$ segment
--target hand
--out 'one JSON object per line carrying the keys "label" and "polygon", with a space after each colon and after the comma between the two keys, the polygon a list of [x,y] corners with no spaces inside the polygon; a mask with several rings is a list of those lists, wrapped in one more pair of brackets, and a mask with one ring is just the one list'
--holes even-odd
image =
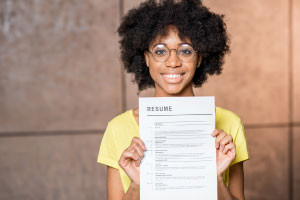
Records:
{"label": "hand", "polygon": [[215,137],[216,154],[217,160],[217,174],[218,176],[222,176],[222,173],[229,167],[231,163],[235,158],[236,155],[235,146],[231,135],[229,135],[222,130],[219,130],[217,129],[211,134],[214,138]]}
{"label": "hand", "polygon": [[140,163],[144,155],[144,151],[146,150],[144,142],[139,138],[135,137],[134,137],[131,142],[130,146],[126,149],[124,151],[120,158],[119,163],[119,165],[125,172],[129,177],[133,183],[139,186],[140,184]]}

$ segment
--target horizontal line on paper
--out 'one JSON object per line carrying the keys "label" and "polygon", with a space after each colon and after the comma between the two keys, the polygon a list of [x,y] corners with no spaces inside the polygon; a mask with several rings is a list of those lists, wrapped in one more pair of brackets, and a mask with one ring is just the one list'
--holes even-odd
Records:
{"label": "horizontal line on paper", "polygon": [[149,116],[185,116],[188,115],[186,116],[193,115],[213,115],[211,114],[175,114],[165,115],[161,115],[155,114],[157,115],[146,115]]}

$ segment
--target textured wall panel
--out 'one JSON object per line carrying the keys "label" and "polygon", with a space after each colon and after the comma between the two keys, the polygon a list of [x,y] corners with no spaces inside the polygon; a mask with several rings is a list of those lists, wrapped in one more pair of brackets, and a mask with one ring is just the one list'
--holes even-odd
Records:
{"label": "textured wall panel", "polygon": [[8,138],[0,138],[0,200],[7,200],[17,199],[28,200],[37,200],[41,199],[50,200],[56,199],[63,200],[68,200],[72,199],[77,200],[87,199],[92,200],[106,200],[106,167],[96,162],[102,134],[94,135],[88,135],[60,136],[22,137]]}
{"label": "textured wall panel", "polygon": [[209,78],[208,82],[201,89],[197,90],[197,95],[215,95],[217,105],[233,110],[240,115],[246,124],[281,123],[288,121],[288,1],[284,0],[274,0],[262,1],[258,0],[250,1],[229,0],[231,1],[214,0],[210,1],[206,0],[203,2],[214,11],[220,13],[224,14],[231,40],[231,54],[227,56],[226,61],[222,75]]}
{"label": "textured wall panel", "polygon": [[245,172],[245,195],[247,200],[256,200],[260,199],[267,200],[279,200],[288,199],[288,189],[289,185],[288,178],[288,128],[261,128],[259,129],[250,129],[246,130],[248,146],[250,153],[250,160],[245,162],[244,166]]}
{"label": "textured wall panel", "polygon": [[136,7],[140,5],[139,4],[142,2],[144,2],[147,0],[123,0],[123,6],[124,4],[123,10],[124,14],[126,14],[128,10]]}
{"label": "textured wall panel", "polygon": [[129,74],[126,73],[126,109],[132,109],[137,107],[138,105],[138,99],[139,95],[138,93],[137,84],[135,83],[133,83],[133,75]]}
{"label": "textured wall panel", "polygon": [[292,39],[293,45],[293,94],[294,92],[293,101],[293,112],[294,116],[293,117],[294,121],[299,122],[300,122],[300,59],[299,55],[300,49],[300,37],[299,39],[300,33],[300,0],[293,0],[293,16],[292,20],[293,24],[292,31],[293,29],[293,41]]}
{"label": "textured wall panel", "polygon": [[126,98],[127,104],[126,109],[132,109],[138,107],[138,98],[141,97],[150,97],[154,96],[154,92],[155,92],[154,88],[149,88],[138,93],[137,84],[132,82],[132,77],[130,74],[126,74],[126,90],[127,88],[126,94]]}
{"label": "textured wall panel", "polygon": [[[228,1],[216,0],[203,2],[212,10],[226,15],[225,20],[227,24],[231,40],[231,54],[226,57],[226,62],[222,75],[209,78],[208,82],[201,88],[196,90],[196,95],[212,95],[216,96],[216,102],[218,106],[224,107],[232,110],[240,115],[246,124],[278,123],[287,122],[288,118],[288,11],[288,1],[281,0],[269,1],[242,1],[232,0]],[[134,107],[137,105],[136,96],[136,89],[128,80],[127,87],[127,97],[130,107]],[[136,5],[136,0],[135,3],[128,3],[131,6],[125,6],[126,9]],[[130,1],[125,1],[125,4]]]}
{"label": "textured wall panel", "polygon": [[299,200],[300,198],[300,155],[299,157],[300,149],[300,127],[296,127],[295,129],[294,127],[294,132],[293,139],[294,143],[293,144],[294,149],[293,150],[293,157],[294,161],[293,172],[294,178],[293,182],[294,186],[294,200]]}
{"label": "textured wall panel", "polygon": [[103,129],[111,118],[121,111],[120,74],[120,65],[118,59],[118,40],[116,29],[119,22],[119,8],[118,1],[91,0],[85,1],[54,0],[48,1],[19,1],[5,0],[0,2],[0,66],[1,70],[0,77],[0,132],[11,131],[54,130]]}

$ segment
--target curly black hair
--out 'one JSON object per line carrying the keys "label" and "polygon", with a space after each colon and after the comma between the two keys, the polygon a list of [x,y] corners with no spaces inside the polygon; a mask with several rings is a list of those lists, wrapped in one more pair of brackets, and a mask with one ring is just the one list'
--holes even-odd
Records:
{"label": "curly black hair", "polygon": [[124,16],[120,25],[118,32],[121,38],[120,42],[121,46],[121,59],[127,72],[134,74],[134,80],[138,85],[139,91],[154,86],[154,82],[150,76],[149,69],[146,65],[144,56],[144,52],[148,50],[150,43],[155,40],[157,36],[165,36],[168,32],[168,27],[173,26],[177,28],[180,39],[189,38],[194,48],[202,58],[201,66],[196,70],[193,80],[193,86],[200,87],[207,79],[207,75],[220,74],[222,70],[222,66],[224,62],[224,56],[229,50],[229,40],[226,31],[226,25],[223,20],[224,16],[211,12],[208,8],[204,6],[200,0],[183,0],[179,2],[175,2],[172,0],[164,0],[158,3],[153,0],[148,0],[136,8],[129,10],[126,16]]}

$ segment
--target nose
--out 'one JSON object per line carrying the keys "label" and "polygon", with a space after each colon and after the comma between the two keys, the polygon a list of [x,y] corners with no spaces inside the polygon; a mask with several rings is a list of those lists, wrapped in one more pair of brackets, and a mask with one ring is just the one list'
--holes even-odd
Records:
{"label": "nose", "polygon": [[170,51],[170,55],[168,59],[166,61],[166,63],[165,61],[167,67],[173,67],[173,68],[181,66],[181,60],[178,58],[177,53],[175,49],[171,49]]}

